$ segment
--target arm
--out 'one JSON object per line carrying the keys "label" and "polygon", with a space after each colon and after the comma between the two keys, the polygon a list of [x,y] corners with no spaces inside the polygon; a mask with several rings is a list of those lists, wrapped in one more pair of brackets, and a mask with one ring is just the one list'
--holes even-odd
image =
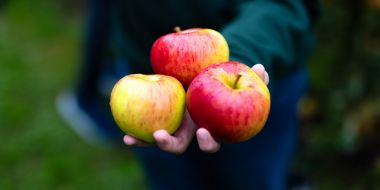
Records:
{"label": "arm", "polygon": [[[242,62],[250,66],[255,65],[253,69],[268,85],[269,77],[263,66],[254,64],[259,63],[264,64],[265,68],[269,70],[270,76],[277,75],[274,71],[278,67],[285,74],[289,73],[291,68],[303,61],[309,51],[308,47],[311,39],[311,22],[309,18],[305,7],[300,0],[261,0],[257,1],[250,1],[240,5],[238,15],[221,30],[230,46],[230,59]],[[200,148],[203,151],[212,153],[218,151],[220,144],[214,140],[208,131],[202,128],[197,130],[188,114],[179,130],[172,136],[165,131],[161,130],[155,132],[154,136],[158,147],[165,151],[178,154],[183,153],[186,149],[195,134]],[[147,144],[129,136],[125,136],[124,140],[125,144],[130,145],[146,146]]]}
{"label": "arm", "polygon": [[87,25],[85,29],[85,33],[83,45],[84,51],[82,59],[83,59],[83,64],[81,67],[79,78],[77,86],[77,92],[80,97],[92,97],[92,95],[96,89],[96,82],[99,76],[101,69],[101,67],[105,59],[106,46],[109,34],[109,27],[110,23],[109,19],[110,7],[110,3],[107,1],[96,0],[92,0],[88,2],[87,19],[86,17]]}
{"label": "arm", "polygon": [[311,50],[313,43],[312,21],[307,8],[303,0],[256,0],[240,4],[238,8],[238,14],[235,19],[223,28],[222,32],[230,46],[230,59],[242,62],[251,66],[257,63],[263,64],[274,81],[290,73],[292,69],[302,64]]}

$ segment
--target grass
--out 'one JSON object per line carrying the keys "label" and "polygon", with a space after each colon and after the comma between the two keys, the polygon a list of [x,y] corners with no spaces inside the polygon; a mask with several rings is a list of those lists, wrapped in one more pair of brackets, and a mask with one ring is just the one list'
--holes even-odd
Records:
{"label": "grass", "polygon": [[79,64],[80,42],[83,25],[82,15],[64,10],[60,7],[60,3],[45,0],[38,3],[25,0],[8,1],[0,12],[0,140],[0,177],[0,189],[145,189],[144,179],[139,164],[127,148],[104,148],[90,146],[83,142],[67,125],[59,116],[55,108],[55,99],[61,90],[71,86],[75,78]]}

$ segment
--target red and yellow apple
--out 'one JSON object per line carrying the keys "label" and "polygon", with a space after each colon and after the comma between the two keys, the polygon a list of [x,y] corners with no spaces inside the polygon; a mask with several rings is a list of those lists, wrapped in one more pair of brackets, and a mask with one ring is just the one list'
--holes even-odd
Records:
{"label": "red and yellow apple", "polygon": [[182,83],[185,88],[187,88],[195,76],[199,74],[201,70],[213,64],[215,64],[228,61],[229,57],[229,50],[227,42],[219,32],[211,29],[196,28],[180,31],[177,26],[176,32],[165,35],[157,39],[154,43],[151,49],[151,63],[155,73],[172,76],[178,79]]}
{"label": "red and yellow apple", "polygon": [[201,72],[192,82],[187,91],[187,108],[192,118],[199,128],[206,128],[216,140],[229,143],[241,142],[249,139],[254,136],[262,129],[266,122],[270,109],[270,94],[266,85],[260,77],[249,67],[239,62],[227,62],[210,66]]}
{"label": "red and yellow apple", "polygon": [[180,126],[183,119],[186,105],[185,104],[186,95],[183,87],[179,81],[172,77],[161,75],[154,75],[132,74],[124,77],[117,82],[113,88],[110,99],[110,105],[113,117],[120,129],[129,135],[147,142],[154,142],[153,133],[157,130],[164,129],[170,134],[174,133],[179,126]]}

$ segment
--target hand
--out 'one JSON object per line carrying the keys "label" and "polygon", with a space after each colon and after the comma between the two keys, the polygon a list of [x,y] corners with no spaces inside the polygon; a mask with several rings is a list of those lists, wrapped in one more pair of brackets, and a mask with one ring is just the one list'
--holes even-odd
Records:
{"label": "hand", "polygon": [[269,81],[269,76],[267,72],[262,64],[256,64],[252,67],[252,71],[253,69],[257,75],[263,80],[266,85],[268,85]]}
{"label": "hand", "polygon": [[[193,137],[196,130],[196,126],[189,114],[187,110],[186,110],[184,119],[181,125],[177,131],[172,135],[171,135],[164,130],[157,130],[153,135],[157,145],[160,149],[170,153],[177,154],[181,154],[185,152],[191,141]],[[212,153],[217,151],[221,145],[215,141],[210,134],[206,129],[201,128],[197,130],[197,137],[199,146],[201,150]],[[126,145],[132,145],[144,147],[147,146],[152,146],[153,144],[147,143],[128,135],[125,135],[123,140]]]}
{"label": "hand", "polygon": [[[187,110],[186,110],[184,119],[181,125],[177,131],[172,135],[171,135],[164,130],[157,130],[153,135],[157,145],[160,149],[170,153],[177,154],[181,154],[185,152],[191,141],[196,131],[196,135],[199,147],[202,151],[210,153],[214,153],[218,151],[220,147],[220,143],[215,140],[211,135],[207,129],[201,128],[196,130],[196,126],[189,114]],[[269,83],[269,76],[265,69],[263,65],[259,64],[255,64],[252,68],[259,77],[267,84]],[[132,145],[144,147],[145,146],[152,146],[152,144],[147,143],[126,134],[123,139],[123,140],[126,145]]]}

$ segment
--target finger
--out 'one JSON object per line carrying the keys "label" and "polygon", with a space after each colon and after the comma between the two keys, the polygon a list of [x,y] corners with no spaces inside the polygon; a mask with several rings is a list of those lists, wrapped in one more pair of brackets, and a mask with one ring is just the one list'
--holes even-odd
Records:
{"label": "finger", "polygon": [[181,154],[185,151],[187,147],[181,142],[181,140],[175,137],[170,135],[167,131],[163,130],[159,130],[155,132],[153,136],[154,136],[157,145],[160,149],[170,153],[177,154]]}
{"label": "finger", "polygon": [[172,136],[169,134],[164,130],[159,130],[154,133],[154,137],[160,149],[171,153],[180,154],[184,152],[187,148],[191,141],[194,135],[196,127],[189,114],[186,109],[185,117],[179,129]]}
{"label": "finger", "polygon": [[220,147],[220,144],[214,140],[214,139],[208,131],[209,130],[203,129],[205,128],[201,128],[197,130],[196,134],[198,142],[199,148],[203,151],[209,153],[214,153],[218,151]]}
{"label": "finger", "polygon": [[152,144],[147,143],[133,137],[128,135],[125,135],[123,138],[124,144],[128,145],[129,146],[138,146],[143,147],[152,146]]}
{"label": "finger", "polygon": [[252,69],[253,70],[254,70],[257,75],[264,81],[265,79],[265,71],[266,73],[264,66],[261,64],[257,64],[253,66]]}
{"label": "finger", "polygon": [[190,114],[189,114],[188,110],[186,110],[184,119],[182,123],[180,128],[176,132],[173,136],[180,140],[181,143],[185,146],[187,146],[190,142],[192,139],[196,129],[196,125],[195,124],[191,118]]}
{"label": "finger", "polygon": [[269,77],[268,73],[265,71],[265,75],[264,80],[265,84],[268,85],[270,80]]}

